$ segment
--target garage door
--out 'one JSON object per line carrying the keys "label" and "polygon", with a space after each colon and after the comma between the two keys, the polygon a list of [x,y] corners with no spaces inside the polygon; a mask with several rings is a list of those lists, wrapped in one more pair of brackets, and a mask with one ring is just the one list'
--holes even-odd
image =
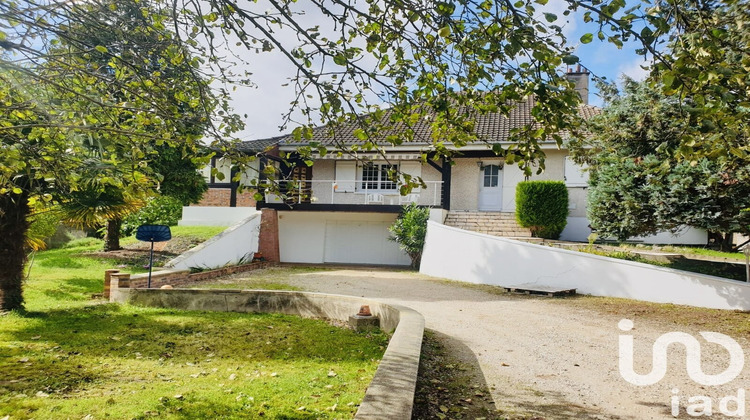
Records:
{"label": "garage door", "polygon": [[411,262],[409,257],[401,250],[395,242],[389,240],[388,226],[392,223],[386,222],[352,221],[326,221],[324,261],[328,263],[407,265]]}

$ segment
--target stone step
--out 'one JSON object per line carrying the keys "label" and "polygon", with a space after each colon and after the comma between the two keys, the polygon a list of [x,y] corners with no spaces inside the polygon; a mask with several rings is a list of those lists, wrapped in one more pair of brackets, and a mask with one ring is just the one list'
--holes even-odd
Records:
{"label": "stone step", "polygon": [[529,230],[521,227],[517,224],[514,213],[510,212],[484,212],[462,211],[453,211],[448,214],[445,223],[446,225],[466,230],[473,231],[480,233],[503,237],[530,238],[531,234]]}

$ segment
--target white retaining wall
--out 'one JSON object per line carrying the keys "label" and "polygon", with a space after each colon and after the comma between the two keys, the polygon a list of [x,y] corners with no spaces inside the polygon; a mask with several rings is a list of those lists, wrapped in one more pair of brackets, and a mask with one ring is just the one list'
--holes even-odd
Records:
{"label": "white retaining wall", "polygon": [[177,269],[204,268],[217,268],[238,263],[242,261],[250,262],[258,248],[260,225],[260,212],[256,212],[250,216],[203,243],[170,261],[165,266]]}
{"label": "white retaining wall", "polygon": [[200,206],[184,206],[182,212],[182,218],[177,224],[181,226],[193,225],[204,226],[231,226],[249,217],[257,212],[256,207],[222,207]]}
{"label": "white retaining wall", "polygon": [[579,293],[603,296],[627,298],[653,302],[681,304],[709,308],[750,310],[750,285],[742,282],[628,261],[543,246],[456,229],[430,221],[420,270],[424,274],[461,281],[502,286],[517,285],[529,283],[577,289]]}
{"label": "white retaining wall", "polygon": [[[674,233],[670,232],[661,232],[657,234],[643,237],[634,237],[628,238],[628,242],[632,242],[650,244],[692,245],[706,245],[708,242],[708,234],[706,230],[684,226]],[[589,226],[590,222],[586,217],[567,217],[567,224],[560,237],[561,240],[579,242],[588,242],[588,236],[592,232]]]}

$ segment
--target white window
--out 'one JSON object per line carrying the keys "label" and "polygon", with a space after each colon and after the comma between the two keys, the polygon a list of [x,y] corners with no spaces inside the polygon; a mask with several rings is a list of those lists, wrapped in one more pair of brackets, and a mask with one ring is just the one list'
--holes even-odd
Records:
{"label": "white window", "polygon": [[488,165],[483,168],[483,186],[486,188],[493,188],[498,186],[499,182],[499,165]]}
{"label": "white window", "polygon": [[578,165],[573,159],[566,155],[564,162],[565,162],[564,169],[564,177],[566,185],[570,187],[584,187],[588,186],[588,181],[589,177],[587,171],[585,171],[587,165]]}
{"label": "white window", "polygon": [[393,191],[397,190],[397,184],[389,177],[389,173],[398,169],[397,165],[372,163],[366,163],[361,168],[361,180],[359,184],[359,189],[365,191]]}

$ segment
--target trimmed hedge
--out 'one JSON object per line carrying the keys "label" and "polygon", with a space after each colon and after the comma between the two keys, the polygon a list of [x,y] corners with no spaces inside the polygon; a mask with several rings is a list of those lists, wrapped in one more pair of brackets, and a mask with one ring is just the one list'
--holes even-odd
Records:
{"label": "trimmed hedge", "polygon": [[521,226],[529,229],[534,237],[550,239],[558,239],[567,223],[568,209],[568,190],[563,181],[525,181],[518,184],[516,190],[516,219]]}

